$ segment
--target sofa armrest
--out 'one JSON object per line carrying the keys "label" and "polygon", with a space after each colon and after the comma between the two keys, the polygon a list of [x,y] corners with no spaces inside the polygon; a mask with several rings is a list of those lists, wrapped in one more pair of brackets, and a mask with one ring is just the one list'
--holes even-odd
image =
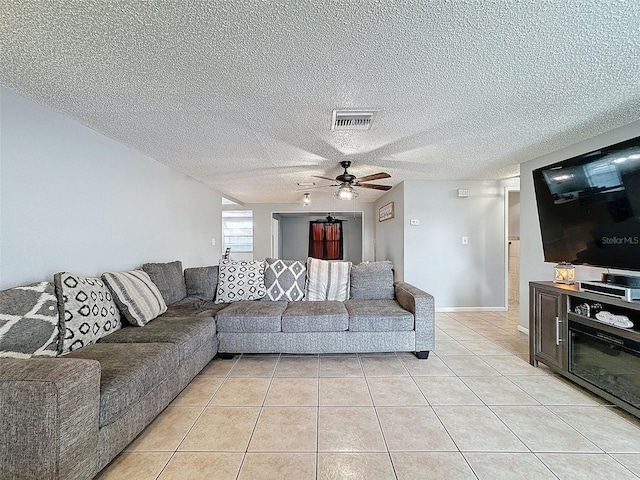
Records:
{"label": "sofa armrest", "polygon": [[0,358],[0,450],[0,478],[67,479],[92,479],[97,473],[97,458],[100,387],[100,364],[93,360],[54,358],[42,358],[20,359]]}
{"label": "sofa armrest", "polygon": [[435,346],[435,304],[433,296],[405,282],[395,282],[394,286],[396,299],[402,308],[409,311],[414,315],[416,343],[416,352],[430,352]]}

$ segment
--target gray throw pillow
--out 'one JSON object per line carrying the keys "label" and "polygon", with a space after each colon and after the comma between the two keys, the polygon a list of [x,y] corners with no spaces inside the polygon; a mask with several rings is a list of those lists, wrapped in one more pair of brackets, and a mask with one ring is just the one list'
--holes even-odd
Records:
{"label": "gray throw pillow", "polygon": [[358,265],[354,265],[351,270],[351,299],[367,299],[372,300],[391,299],[395,298],[393,271],[393,265],[391,261],[382,261],[378,262],[366,262]]}
{"label": "gray throw pillow", "polygon": [[187,296],[187,290],[185,280],[182,269],[182,263],[178,261],[167,263],[146,263],[141,267],[149,276],[153,282],[159,289],[166,304],[170,305],[179,301]]}
{"label": "gray throw pillow", "polygon": [[268,295],[262,300],[274,300],[298,301],[303,300],[306,277],[306,267],[302,262],[291,260],[284,260],[272,258],[265,259],[265,287]]}
{"label": "gray throw pillow", "polygon": [[195,297],[204,300],[214,300],[215,295],[218,282],[218,266],[208,266],[204,267],[198,267],[188,268],[184,270],[184,275],[186,284],[187,294],[188,297]]}
{"label": "gray throw pillow", "polygon": [[57,304],[53,282],[42,282],[0,291],[0,357],[21,358],[29,358],[33,356],[46,356],[53,357],[58,354],[59,321]]}

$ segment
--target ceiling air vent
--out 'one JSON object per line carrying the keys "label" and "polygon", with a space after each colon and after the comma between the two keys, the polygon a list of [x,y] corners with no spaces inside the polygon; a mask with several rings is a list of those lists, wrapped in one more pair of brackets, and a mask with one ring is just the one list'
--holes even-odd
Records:
{"label": "ceiling air vent", "polygon": [[339,110],[334,110],[333,112],[331,129],[336,131],[357,130],[369,130],[370,128],[376,113],[375,111],[361,111]]}

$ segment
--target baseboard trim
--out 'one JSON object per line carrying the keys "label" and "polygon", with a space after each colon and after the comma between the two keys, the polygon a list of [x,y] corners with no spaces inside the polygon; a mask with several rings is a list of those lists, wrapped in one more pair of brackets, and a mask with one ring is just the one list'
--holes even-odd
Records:
{"label": "baseboard trim", "polygon": [[521,332],[527,334],[525,335],[529,335],[529,329],[520,325],[518,325],[517,328],[517,330]]}
{"label": "baseboard trim", "polygon": [[440,308],[436,308],[435,311],[444,313],[451,312],[458,312],[481,311],[508,311],[508,308],[504,307],[444,307]]}

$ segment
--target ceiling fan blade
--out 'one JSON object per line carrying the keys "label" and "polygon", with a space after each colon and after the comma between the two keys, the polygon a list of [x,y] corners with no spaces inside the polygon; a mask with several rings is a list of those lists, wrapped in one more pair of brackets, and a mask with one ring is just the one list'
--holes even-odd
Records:
{"label": "ceiling fan blade", "polygon": [[341,186],[337,184],[332,184],[330,185],[320,185],[316,186],[302,187],[295,190],[297,191],[304,191],[321,188],[334,187]]}
{"label": "ceiling fan blade", "polygon": [[312,177],[317,178],[328,180],[334,182],[337,180],[335,178],[331,178],[322,176],[317,176],[315,175]]}
{"label": "ceiling fan blade", "polygon": [[357,184],[356,187],[359,187],[373,189],[382,190],[386,191],[391,189],[393,187],[391,186],[384,185],[366,184]]}
{"label": "ceiling fan blade", "polygon": [[365,177],[360,177],[359,176],[358,181],[362,182],[363,181],[369,181],[387,178],[391,178],[391,175],[385,172],[378,172],[380,173],[364,176]]}

